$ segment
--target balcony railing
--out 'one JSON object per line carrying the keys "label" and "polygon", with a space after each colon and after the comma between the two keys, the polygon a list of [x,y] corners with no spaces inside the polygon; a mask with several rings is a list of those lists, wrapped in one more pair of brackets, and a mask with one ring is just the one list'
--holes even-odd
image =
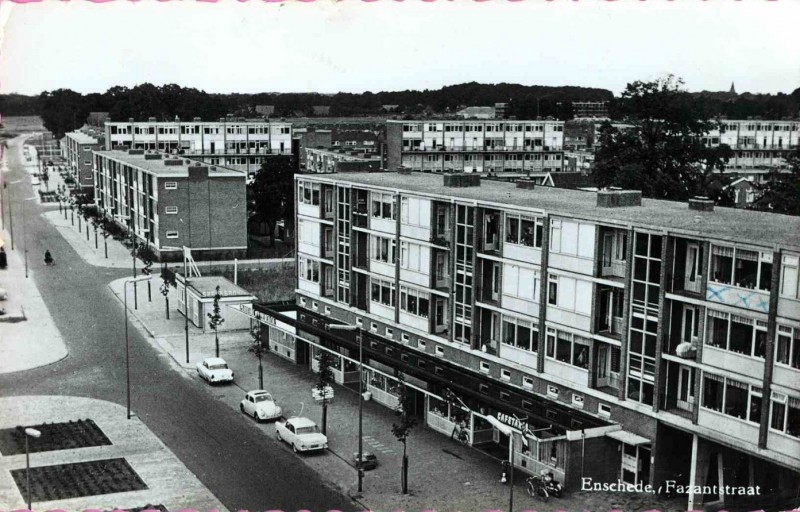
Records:
{"label": "balcony railing", "polygon": [[435,147],[419,146],[407,147],[402,148],[404,152],[427,152],[431,153],[442,152],[531,152],[562,151],[562,146],[503,145],[492,145],[464,146],[458,145],[454,146],[446,145],[438,145]]}
{"label": "balcony railing", "polygon": [[626,262],[623,260],[612,260],[606,266],[605,261],[602,267],[601,274],[602,277],[615,277],[624,278],[625,274]]}

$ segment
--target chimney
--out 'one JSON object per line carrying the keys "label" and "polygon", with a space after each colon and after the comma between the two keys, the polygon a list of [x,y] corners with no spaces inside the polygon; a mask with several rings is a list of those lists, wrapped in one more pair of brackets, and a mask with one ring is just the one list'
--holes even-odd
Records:
{"label": "chimney", "polygon": [[641,206],[642,195],[641,191],[627,190],[602,190],[597,192],[597,207],[608,207],[613,208],[618,207]]}
{"label": "chimney", "polygon": [[706,197],[700,196],[696,196],[696,197],[689,199],[688,205],[690,210],[702,212],[714,212],[714,201]]}
{"label": "chimney", "polygon": [[443,185],[446,187],[456,188],[475,187],[480,186],[480,175],[471,173],[467,174],[461,173],[456,173],[452,174],[443,174]]}

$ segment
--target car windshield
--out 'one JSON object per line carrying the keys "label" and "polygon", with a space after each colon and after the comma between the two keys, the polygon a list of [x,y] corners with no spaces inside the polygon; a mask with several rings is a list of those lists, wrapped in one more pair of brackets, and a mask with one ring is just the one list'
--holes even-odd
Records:
{"label": "car windshield", "polygon": [[217,364],[209,364],[209,366],[208,366],[210,370],[215,370],[228,369],[228,365],[225,363],[219,363]]}
{"label": "car windshield", "polygon": [[318,427],[315,425],[312,426],[302,427],[297,428],[296,433],[297,435],[310,434],[318,433],[319,431]]}
{"label": "car windshield", "polygon": [[267,394],[260,394],[254,396],[255,402],[260,402],[271,401],[272,399],[271,395]]}

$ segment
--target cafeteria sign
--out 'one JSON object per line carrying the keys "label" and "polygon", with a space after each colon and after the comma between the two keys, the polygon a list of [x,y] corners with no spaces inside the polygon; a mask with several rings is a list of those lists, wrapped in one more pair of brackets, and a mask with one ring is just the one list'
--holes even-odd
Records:
{"label": "cafeteria sign", "polygon": [[509,415],[501,412],[498,412],[496,416],[498,420],[523,432],[528,431],[528,426],[527,422],[514,416]]}
{"label": "cafeteria sign", "polygon": [[269,324],[276,325],[275,319],[271,316],[267,315],[260,311],[255,311],[252,305],[248,304],[240,304],[239,308],[241,312],[250,317],[260,321],[260,322]]}

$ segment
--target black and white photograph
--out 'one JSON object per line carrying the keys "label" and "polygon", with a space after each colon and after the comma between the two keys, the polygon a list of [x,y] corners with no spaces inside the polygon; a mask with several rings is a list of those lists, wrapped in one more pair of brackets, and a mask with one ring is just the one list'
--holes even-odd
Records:
{"label": "black and white photograph", "polygon": [[796,0],[456,0],[450,1],[0,0],[0,512],[542,512],[800,511],[800,49]]}

